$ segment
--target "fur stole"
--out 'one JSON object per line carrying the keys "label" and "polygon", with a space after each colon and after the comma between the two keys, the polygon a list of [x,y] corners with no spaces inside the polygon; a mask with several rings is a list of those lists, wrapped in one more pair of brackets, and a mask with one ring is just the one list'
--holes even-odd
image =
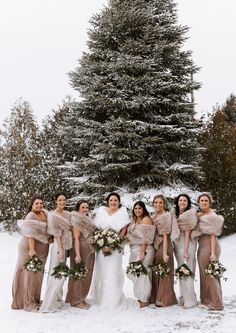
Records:
{"label": "fur stole", "polygon": [[69,212],[65,212],[65,217],[53,211],[48,213],[48,233],[54,236],[55,237],[60,237],[61,239],[62,248],[65,250],[72,248],[72,235],[71,231],[70,214]]}
{"label": "fur stole", "polygon": [[79,229],[82,234],[84,239],[86,240],[88,244],[91,244],[92,242],[92,235],[95,229],[95,227],[92,222],[91,218],[80,213],[75,211],[74,211],[72,212],[71,213],[71,222],[72,226],[74,226]]}
{"label": "fur stole", "polygon": [[196,227],[198,220],[197,212],[195,208],[192,208],[180,214],[178,218],[176,216],[175,208],[173,208],[171,212],[172,218],[172,226],[171,239],[174,241],[180,238],[180,233],[188,230],[192,230]]}
{"label": "fur stole", "polygon": [[217,236],[218,236],[222,233],[223,223],[224,225],[224,220],[223,216],[219,215],[214,212],[204,215],[200,216],[199,219],[199,223],[198,223],[196,228],[191,232],[191,239],[195,241],[203,234],[209,234],[207,235],[213,234]]}
{"label": "fur stole", "polygon": [[19,228],[19,233],[23,236],[29,238],[33,238],[41,242],[41,243],[48,244],[48,240],[50,236],[47,232],[47,222],[40,220],[36,213],[30,212],[24,219],[16,221]]}
{"label": "fur stole", "polygon": [[156,229],[155,225],[140,224],[136,224],[133,222],[129,225],[128,229],[127,234],[126,236],[130,245],[140,245],[144,244],[144,243],[149,245],[154,243],[153,242],[154,238]]}
{"label": "fur stole", "polygon": [[97,211],[96,215],[93,221],[96,227],[104,229],[107,228],[111,228],[115,230],[115,231],[119,233],[121,229],[130,223],[129,216],[126,208],[122,206],[122,207],[117,210],[116,212],[111,215],[109,215],[107,208],[108,207],[102,206],[97,210]]}
{"label": "fur stole", "polygon": [[170,212],[166,212],[158,216],[157,214],[156,214],[152,216],[156,229],[157,232],[156,233],[154,241],[154,248],[157,249],[163,241],[163,234],[170,234],[171,232],[171,214]]}

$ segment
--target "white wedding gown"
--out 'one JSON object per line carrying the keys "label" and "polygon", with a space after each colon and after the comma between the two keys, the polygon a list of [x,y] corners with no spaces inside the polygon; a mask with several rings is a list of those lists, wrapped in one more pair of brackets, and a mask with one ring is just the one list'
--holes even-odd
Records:
{"label": "white wedding gown", "polygon": [[[109,256],[104,256],[102,251],[99,251],[96,256],[94,271],[90,295],[91,295],[93,302],[103,309],[118,310],[126,309],[130,303],[125,297],[123,293],[124,275],[122,264],[122,253],[115,251]],[[94,224],[98,227],[104,229],[108,227],[113,229],[118,232],[124,227],[129,224],[129,217],[126,208],[122,207],[117,211],[111,215],[108,214],[107,208],[102,206],[98,211],[94,220]]]}

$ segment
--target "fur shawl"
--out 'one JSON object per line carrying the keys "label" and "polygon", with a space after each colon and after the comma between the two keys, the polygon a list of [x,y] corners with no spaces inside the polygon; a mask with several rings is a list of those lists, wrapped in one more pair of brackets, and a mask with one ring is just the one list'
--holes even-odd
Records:
{"label": "fur shawl", "polygon": [[47,232],[47,222],[40,220],[36,213],[30,212],[30,214],[29,212],[25,218],[26,219],[19,220],[18,219],[17,224],[19,228],[19,233],[23,236],[29,238],[33,238],[41,242],[42,243],[47,244],[50,236]]}
{"label": "fur shawl", "polygon": [[180,214],[178,218],[176,216],[175,208],[173,208],[171,212],[172,216],[172,226],[171,239],[174,241],[180,238],[180,233],[188,230],[192,230],[196,227],[198,220],[197,212],[195,208],[192,208]]}
{"label": "fur shawl", "polygon": [[139,224],[135,224],[133,221],[129,226],[128,228],[127,235],[126,234],[129,243],[132,245],[141,245],[145,243],[149,245],[154,243],[153,242],[154,238],[156,229],[155,225]]}
{"label": "fur shawl", "polygon": [[156,229],[157,232],[156,233],[154,241],[154,248],[157,249],[163,241],[163,234],[170,234],[171,232],[171,214],[170,212],[166,212],[158,216],[157,214],[156,214],[152,216]]}
{"label": "fur shawl", "polygon": [[92,239],[91,238],[93,233],[95,229],[95,227],[92,222],[91,218],[80,213],[75,211],[74,211],[72,212],[71,213],[71,222],[72,226],[74,226],[79,229],[82,234],[84,239],[90,244],[92,243]]}
{"label": "fur shawl", "polygon": [[223,216],[216,214],[213,210],[211,213],[204,215],[200,216],[199,219],[199,223],[198,223],[196,228],[191,232],[191,239],[195,241],[196,240],[203,234],[209,234],[207,235],[213,234],[217,236],[219,236],[222,232],[222,231],[224,220]]}
{"label": "fur shawl", "polygon": [[72,235],[71,231],[70,214],[69,212],[65,212],[65,217],[64,217],[57,213],[53,211],[48,213],[48,233],[54,236],[55,237],[60,237],[61,239],[62,248],[65,250],[72,248]]}
{"label": "fur shawl", "polygon": [[96,227],[104,229],[107,228],[112,228],[117,232],[119,233],[122,228],[123,228],[130,223],[129,216],[126,208],[122,206],[122,207],[117,210],[116,212],[111,215],[109,215],[107,208],[108,207],[102,206],[97,210],[97,211],[96,215],[93,221]]}

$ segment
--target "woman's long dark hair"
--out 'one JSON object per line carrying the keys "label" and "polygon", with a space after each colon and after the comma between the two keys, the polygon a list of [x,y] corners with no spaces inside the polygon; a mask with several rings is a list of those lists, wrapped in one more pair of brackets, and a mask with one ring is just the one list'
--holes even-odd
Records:
{"label": "woman's long dark hair", "polygon": [[191,201],[190,197],[186,194],[180,194],[176,197],[178,198],[175,198],[174,202],[175,206],[176,217],[179,217],[180,213],[179,205],[178,204],[180,197],[185,197],[187,199],[188,203],[187,207],[186,207],[185,211],[189,210],[191,207]]}
{"label": "woman's long dark hair", "polygon": [[43,203],[43,200],[41,196],[39,195],[34,195],[31,200],[27,208],[26,212],[24,216],[24,218],[26,217],[28,213],[32,211],[32,207],[35,201],[37,200],[41,200]]}
{"label": "woman's long dark hair", "polygon": [[135,202],[135,203],[133,207],[132,214],[134,221],[136,218],[136,214],[135,216],[134,210],[137,205],[141,207],[143,209],[143,213],[142,218],[146,216],[150,217],[150,216],[149,212],[148,212],[146,207],[143,201],[139,201]]}

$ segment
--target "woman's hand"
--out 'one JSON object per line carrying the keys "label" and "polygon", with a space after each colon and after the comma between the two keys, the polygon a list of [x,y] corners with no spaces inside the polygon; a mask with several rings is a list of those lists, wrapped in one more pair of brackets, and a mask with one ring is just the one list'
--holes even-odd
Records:
{"label": "woman's hand", "polygon": [[164,255],[163,256],[163,260],[166,264],[169,260],[169,256],[170,255],[166,254]]}
{"label": "woman's hand", "polygon": [[145,252],[140,252],[140,259],[142,262],[145,258],[146,254]]}
{"label": "woman's hand", "polygon": [[76,264],[77,264],[81,262],[81,256],[80,255],[76,255],[75,260]]}
{"label": "woman's hand", "polygon": [[216,257],[214,253],[213,252],[210,256],[210,261],[216,261]]}
{"label": "woman's hand", "polygon": [[60,262],[64,261],[65,257],[65,251],[62,250],[64,249],[58,249],[57,253],[59,261],[62,261]]}
{"label": "woman's hand", "polygon": [[102,250],[104,253],[109,252],[111,253],[112,252],[112,248],[107,246],[104,246],[102,249]]}
{"label": "woman's hand", "polygon": [[36,255],[36,251],[34,249],[30,249],[28,253],[31,258]]}
{"label": "woman's hand", "polygon": [[189,259],[189,255],[188,251],[184,251],[183,259],[184,258],[187,262]]}

